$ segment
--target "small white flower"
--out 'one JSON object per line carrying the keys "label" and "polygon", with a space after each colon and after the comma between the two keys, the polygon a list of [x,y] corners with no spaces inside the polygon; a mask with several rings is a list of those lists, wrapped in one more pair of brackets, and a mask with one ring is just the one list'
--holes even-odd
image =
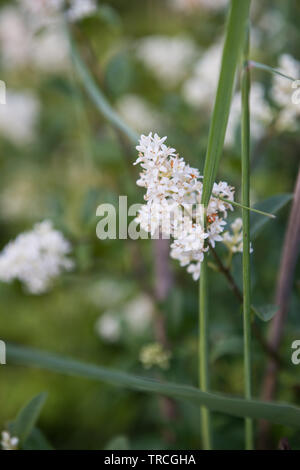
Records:
{"label": "small white flower", "polygon": [[119,113],[128,124],[139,132],[141,133],[148,132],[152,129],[157,129],[161,126],[162,118],[156,109],[155,109],[145,100],[141,97],[137,95],[131,94],[126,94],[119,99],[116,106]]}
{"label": "small white flower", "polygon": [[40,109],[40,104],[37,97],[29,91],[13,91],[11,90],[6,92],[6,104],[0,106],[0,134],[1,134],[18,145],[29,143],[34,138],[36,130],[36,126]]}
{"label": "small white flower", "polygon": [[183,36],[177,36],[173,37],[159,35],[155,36],[150,36],[140,39],[137,45],[137,56],[152,72],[163,85],[167,87],[172,87],[177,85],[185,76],[196,54],[196,47],[194,43],[190,38]]}
{"label": "small white flower", "polygon": [[153,304],[150,298],[146,295],[142,294],[134,298],[127,303],[126,304],[123,312],[124,318],[126,324],[132,333],[139,334],[144,332],[149,326],[153,314],[154,308]]}
{"label": "small white flower", "polygon": [[68,53],[68,42],[63,30],[59,15],[59,8],[50,1],[42,2],[35,0],[20,0],[20,8],[12,7],[6,7],[0,10],[0,32],[1,54],[3,65],[7,68],[24,67],[33,65],[41,70],[49,71],[66,70],[69,64]]}
{"label": "small white flower", "polygon": [[108,342],[112,342],[113,343],[118,341],[120,337],[121,333],[121,325],[120,318],[113,312],[106,312],[99,318],[95,325],[96,331],[101,338]]}
{"label": "small white flower", "polygon": [[[264,134],[266,128],[271,122],[273,117],[271,109],[264,96],[264,88],[259,82],[254,82],[251,86],[250,98],[251,128],[251,137],[255,140],[259,140]],[[230,146],[234,143],[236,132],[241,120],[241,92],[239,91],[234,96],[232,101],[225,141],[225,145]]]}
{"label": "small white flower", "polygon": [[19,442],[19,439],[16,437],[11,436],[9,432],[7,431],[2,431],[2,438],[1,443],[3,451],[4,450],[17,450]]}
{"label": "small white flower", "polygon": [[77,21],[94,14],[97,9],[97,5],[95,1],[93,0],[72,0],[70,6],[70,7],[67,12],[67,15],[70,21]]}
{"label": "small white flower", "polygon": [[67,257],[71,250],[71,245],[58,230],[53,229],[51,222],[47,220],[35,225],[32,231],[22,233],[14,240],[8,243],[0,254],[0,281],[9,283],[16,279],[22,282],[30,293],[35,294],[42,294],[48,290],[53,280],[64,270],[71,270],[74,265],[70,258]]}
{"label": "small white flower", "polygon": [[[271,95],[274,101],[281,109],[279,116],[276,122],[276,126],[279,131],[290,130],[297,130],[297,120],[300,116],[300,104],[293,103],[292,97],[296,90],[296,89],[292,87],[292,82],[285,78],[274,74]],[[278,69],[288,76],[297,80],[300,76],[300,63],[291,56],[287,54],[280,55]]]}
{"label": "small white flower", "polygon": [[183,96],[187,103],[196,108],[204,107],[210,110],[213,105],[216,92],[222,55],[222,44],[218,42],[205,51],[205,52],[195,64],[193,73],[191,77],[187,79],[183,85]]}
{"label": "small white flower", "polygon": [[[233,253],[243,252],[243,237],[242,226],[243,228],[242,219],[240,218],[236,218],[235,220],[230,226],[231,231],[230,232],[228,231],[223,234],[223,242],[230,252]],[[251,244],[250,247],[250,253],[254,252],[253,251]]]}

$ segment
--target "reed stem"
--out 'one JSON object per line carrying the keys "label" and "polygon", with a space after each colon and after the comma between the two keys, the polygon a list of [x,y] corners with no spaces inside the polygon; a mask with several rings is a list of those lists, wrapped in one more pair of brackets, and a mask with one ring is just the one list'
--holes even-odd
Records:
{"label": "reed stem", "polygon": [[[251,284],[250,261],[250,215],[248,209],[242,208],[243,232],[243,316],[244,338],[244,393],[246,399],[252,399],[251,349]],[[245,65],[242,72],[242,79],[241,83],[242,91],[242,144],[241,148],[242,168],[242,205],[250,207],[250,113],[249,108],[250,82],[250,70],[248,66],[249,40],[249,34],[248,32],[245,45],[244,56]],[[253,425],[253,421],[249,418],[245,418],[245,446],[246,450],[251,450],[254,448]]]}
{"label": "reed stem", "polygon": [[[199,385],[201,390],[205,392],[209,391],[209,374],[208,370],[209,368],[208,359],[209,355],[208,312],[208,295],[207,288],[208,290],[207,273],[207,258],[205,257],[202,263],[199,287]],[[210,411],[206,408],[201,406],[201,422],[202,446],[204,450],[212,450],[212,445],[211,422]]]}

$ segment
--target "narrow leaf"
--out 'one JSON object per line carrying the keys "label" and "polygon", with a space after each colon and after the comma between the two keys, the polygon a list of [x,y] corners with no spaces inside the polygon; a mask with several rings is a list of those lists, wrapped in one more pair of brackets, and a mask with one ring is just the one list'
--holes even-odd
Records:
{"label": "narrow leaf", "polygon": [[9,428],[12,435],[18,437],[21,445],[23,444],[32,431],[39,416],[47,397],[47,393],[41,393],[36,396],[27,404],[22,408],[14,422],[10,423]]}
{"label": "narrow leaf", "polygon": [[229,396],[213,393],[203,392],[195,387],[157,381],[151,378],[141,377],[110,369],[70,359],[66,359],[56,355],[24,347],[12,345],[8,345],[7,350],[8,362],[13,363],[33,366],[69,375],[83,377],[99,381],[110,383],[120,387],[168,396],[189,401],[198,405],[204,406],[212,410],[239,417],[248,417],[265,419],[272,422],[284,425],[300,427],[300,408],[286,404],[268,403],[252,400],[246,400]]}
{"label": "narrow leaf", "polygon": [[47,439],[41,431],[37,428],[33,428],[32,432],[30,434],[26,440],[23,445],[23,450],[54,450],[53,448]]}
{"label": "narrow leaf", "polygon": [[252,310],[258,318],[264,322],[267,322],[271,320],[277,312],[278,310],[278,306],[271,304],[266,304],[268,305],[257,306],[251,305]]}
{"label": "narrow leaf", "polygon": [[76,46],[67,27],[66,29],[69,39],[72,58],[75,68],[87,93],[101,114],[115,127],[127,135],[127,136],[133,143],[137,143],[138,139],[138,135],[125,123],[112,107],[96,83],[80,56]]}
{"label": "narrow leaf", "polygon": [[249,13],[250,0],[232,0],[230,12],[226,30],[226,37],[224,46],[218,86],[208,140],[208,144],[205,162],[203,188],[202,202],[206,207],[209,202],[219,163],[224,143],[233,90],[235,75],[245,37],[246,25]]}

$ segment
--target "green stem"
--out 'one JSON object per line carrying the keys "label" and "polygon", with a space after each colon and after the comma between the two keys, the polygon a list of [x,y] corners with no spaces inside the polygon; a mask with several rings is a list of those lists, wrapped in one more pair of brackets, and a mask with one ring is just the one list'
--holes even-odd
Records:
{"label": "green stem", "polygon": [[287,79],[291,81],[296,81],[296,79],[287,75],[276,69],[265,64],[262,64],[251,60],[246,63],[250,68],[254,68],[266,71],[270,73],[275,74],[282,77]]}
{"label": "green stem", "polygon": [[112,107],[96,83],[85,64],[81,58],[68,27],[66,23],[66,33],[68,37],[70,46],[72,59],[76,70],[87,93],[100,112],[114,127],[126,135],[130,141],[137,144],[139,135],[127,125],[116,112]]}
{"label": "green stem", "polygon": [[232,205],[246,210],[252,212],[258,213],[258,214],[266,216],[270,218],[275,218],[277,217],[273,214],[258,210],[259,209],[252,208],[236,202],[237,201],[231,201],[227,199],[220,196],[214,196],[217,198]]}
{"label": "green stem", "polygon": [[[207,258],[205,257],[201,265],[201,271],[199,287],[199,385],[201,390],[205,392],[209,391],[209,375],[208,371],[209,367],[208,360],[209,339],[208,330],[208,309],[207,302],[208,296],[207,290],[208,286],[207,279]],[[207,450],[211,450],[212,446],[211,425],[211,419],[209,410],[207,408],[201,407],[201,422],[202,444],[203,449]]]}
{"label": "green stem", "polygon": [[[246,399],[251,399],[252,395],[251,352],[251,296],[250,251],[250,215],[248,209],[242,208],[243,230],[243,315],[244,337],[244,393]],[[250,114],[249,110],[250,80],[250,70],[246,66],[242,72],[242,79],[241,83],[242,93],[242,146],[241,150],[242,158],[242,205],[250,207]],[[253,422],[250,418],[245,418],[245,445],[247,450],[252,450],[254,447]],[[244,55],[245,63],[248,59],[249,43],[249,35],[247,35]]]}

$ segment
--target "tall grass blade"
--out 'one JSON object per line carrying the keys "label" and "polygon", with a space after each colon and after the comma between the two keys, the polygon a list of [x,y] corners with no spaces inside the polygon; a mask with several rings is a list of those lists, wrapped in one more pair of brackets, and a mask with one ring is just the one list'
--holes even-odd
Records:
{"label": "tall grass blade", "polygon": [[210,127],[204,172],[202,203],[207,206],[209,202],[214,181],[216,177],[219,162],[223,148],[230,107],[236,70],[241,55],[246,29],[247,22],[249,14],[250,0],[232,0],[229,16],[226,29],[226,34],[216,98]]}
{"label": "tall grass blade", "polygon": [[[250,215],[249,211],[243,208],[242,210],[243,230],[243,319],[244,341],[244,395],[246,399],[252,399],[252,369],[251,346],[251,281],[250,258]],[[249,32],[245,40],[244,66],[242,71],[241,90],[242,123],[241,128],[241,148],[242,170],[242,205],[250,207],[250,113],[249,108],[250,86],[250,71],[248,65],[249,41]],[[245,446],[248,451],[254,449],[254,438],[253,421],[246,417],[245,424]]]}
{"label": "tall grass blade", "polygon": [[93,78],[81,57],[78,51],[75,43],[68,28],[66,27],[67,34],[69,39],[72,59],[76,70],[87,93],[101,114],[116,128],[125,134],[133,143],[137,143],[140,136],[126,124],[112,107]]}
{"label": "tall grass blade", "polygon": [[[233,91],[235,75],[240,56],[245,35],[245,30],[248,18],[250,5],[250,0],[231,0],[231,5],[227,23],[220,74],[208,139],[208,144],[205,162],[203,183],[202,204],[207,207],[210,199],[213,186],[216,176],[217,170],[223,147]],[[208,371],[209,356],[208,351],[209,325],[208,327],[207,285],[207,279],[206,260],[204,260],[200,277],[199,320],[200,329],[199,336],[199,346],[200,362],[199,367],[200,387],[203,391],[207,391],[209,382]],[[204,448],[212,449],[210,417],[209,412],[202,409],[201,416],[202,438]]]}
{"label": "tall grass blade", "polygon": [[32,366],[63,374],[85,378],[108,383],[117,386],[139,391],[164,395],[180,399],[187,400],[199,406],[204,406],[211,410],[242,418],[246,416],[257,419],[260,418],[282,425],[300,427],[300,408],[286,404],[266,403],[259,401],[249,400],[213,393],[206,393],[192,386],[161,382],[155,380],[147,377],[141,377],[115,370],[62,357],[58,355],[26,347],[8,344],[7,347],[7,354],[8,364],[16,364],[28,366]]}

